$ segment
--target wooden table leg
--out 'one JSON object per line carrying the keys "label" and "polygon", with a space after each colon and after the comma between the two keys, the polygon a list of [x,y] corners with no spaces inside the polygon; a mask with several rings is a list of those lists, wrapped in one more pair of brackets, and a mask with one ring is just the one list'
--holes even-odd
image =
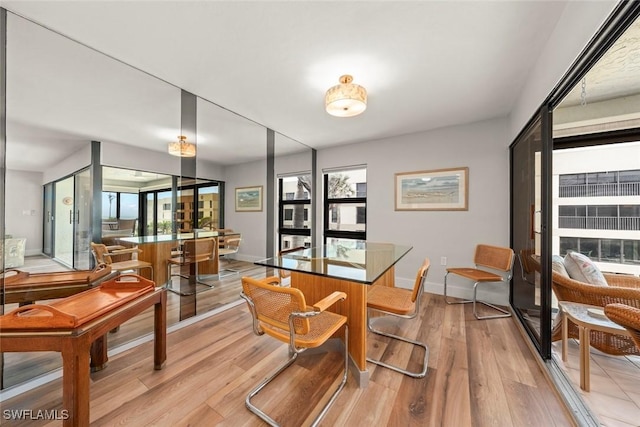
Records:
{"label": "wooden table leg", "polygon": [[167,329],[166,314],[166,290],[160,296],[160,301],[154,305],[154,369],[161,370],[164,366],[166,359],[166,333]]}
{"label": "wooden table leg", "polygon": [[62,349],[63,367],[63,409],[68,411],[68,418],[63,421],[63,425],[66,427],[88,426],[90,419],[89,411],[90,407],[90,382],[89,369],[90,341],[88,335],[83,335],[79,336],[66,338]]}
{"label": "wooden table leg", "polygon": [[103,370],[107,365],[108,360],[107,345],[107,338],[105,334],[94,341],[91,346],[90,355],[90,368],[91,372],[97,372]]}
{"label": "wooden table leg", "polygon": [[590,336],[589,329],[582,326],[578,326],[579,332],[580,358],[580,388],[586,391],[590,391]]}

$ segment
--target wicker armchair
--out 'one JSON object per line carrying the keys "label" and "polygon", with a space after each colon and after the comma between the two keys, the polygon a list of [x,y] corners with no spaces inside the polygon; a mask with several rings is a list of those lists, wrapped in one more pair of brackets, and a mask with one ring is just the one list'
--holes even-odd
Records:
{"label": "wicker armchair", "polygon": [[640,350],[640,309],[623,304],[614,303],[606,306],[604,311],[607,317],[608,317],[614,322],[624,327],[631,335],[633,340],[638,348]]}
{"label": "wicker armchair", "polygon": [[[559,301],[570,301],[597,306],[605,308],[609,304],[619,303],[640,309],[640,278],[633,276],[610,274],[604,274],[609,286],[598,286],[580,282],[564,276],[556,272],[552,272],[552,288]],[[640,348],[628,337],[591,330],[590,340],[591,346],[603,352],[613,355],[640,355]],[[562,322],[556,322],[552,337],[553,341],[562,340]],[[578,327],[569,321],[569,337],[578,339]]]}

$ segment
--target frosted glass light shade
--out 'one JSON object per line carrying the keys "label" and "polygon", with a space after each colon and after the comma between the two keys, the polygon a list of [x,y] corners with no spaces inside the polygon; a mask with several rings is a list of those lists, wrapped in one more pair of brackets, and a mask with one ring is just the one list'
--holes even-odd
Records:
{"label": "frosted glass light shade", "polygon": [[196,154],[196,148],[195,144],[186,141],[186,136],[178,136],[179,140],[168,144],[168,150],[169,154],[180,157],[194,157]]}
{"label": "frosted glass light shade", "polygon": [[340,84],[332,87],[326,92],[325,101],[326,112],[331,115],[339,117],[351,117],[362,113],[366,109],[367,103],[367,94],[366,89],[359,85],[352,83],[353,79],[351,75],[344,75],[340,77]]}

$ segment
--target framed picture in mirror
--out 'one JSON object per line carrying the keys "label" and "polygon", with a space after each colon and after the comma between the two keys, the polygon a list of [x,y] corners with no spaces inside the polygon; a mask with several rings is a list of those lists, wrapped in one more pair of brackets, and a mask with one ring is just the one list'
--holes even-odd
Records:
{"label": "framed picture in mirror", "polygon": [[251,187],[237,187],[235,190],[235,212],[257,212],[262,211],[262,200],[263,186],[253,186]]}

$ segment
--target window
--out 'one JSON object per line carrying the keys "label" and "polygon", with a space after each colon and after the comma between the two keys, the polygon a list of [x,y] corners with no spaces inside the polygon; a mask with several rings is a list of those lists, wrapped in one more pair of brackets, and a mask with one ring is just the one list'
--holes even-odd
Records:
{"label": "window", "polygon": [[339,240],[343,241],[358,240],[366,240],[366,194],[367,190],[366,179],[366,168],[355,168],[325,173],[324,178],[324,236],[325,242]]}
{"label": "window", "polygon": [[279,241],[279,250],[302,246],[309,247],[311,244],[311,214],[312,210],[311,199],[311,174],[302,174],[293,176],[280,177],[278,181],[279,193],[279,215],[278,219]]}
{"label": "window", "polygon": [[139,197],[137,193],[111,192],[107,191],[102,193],[102,219],[106,221],[120,219],[131,219],[138,218],[139,210]]}
{"label": "window", "polygon": [[356,218],[356,223],[359,224],[366,224],[366,207],[357,207]]}

